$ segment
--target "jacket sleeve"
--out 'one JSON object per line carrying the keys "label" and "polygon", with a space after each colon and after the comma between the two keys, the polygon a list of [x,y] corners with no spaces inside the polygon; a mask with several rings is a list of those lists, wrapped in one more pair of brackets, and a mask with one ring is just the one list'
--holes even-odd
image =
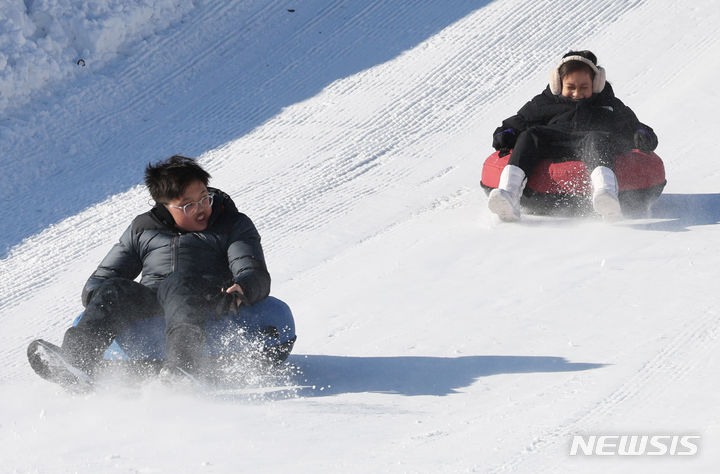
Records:
{"label": "jacket sleeve", "polygon": [[614,128],[616,133],[631,146],[635,145],[634,138],[639,129],[643,129],[654,142],[653,150],[657,143],[657,138],[652,128],[640,122],[633,110],[616,97],[613,100],[613,106],[615,110],[615,124]]}
{"label": "jacket sleeve", "polygon": [[494,132],[494,134],[500,133],[505,130],[511,129],[519,133],[519,132],[523,131],[528,128],[527,122],[521,115],[517,114],[506,119],[502,122],[501,126],[497,128]]}
{"label": "jacket sleeve", "polygon": [[517,114],[508,118],[503,121],[501,126],[496,129],[494,133],[509,129],[513,129],[518,133],[523,131],[534,125],[545,125],[549,117],[543,116],[542,111],[550,100],[542,93],[535,96],[522,107]]}
{"label": "jacket sleeve", "polygon": [[91,298],[93,293],[106,279],[119,277],[133,280],[139,275],[142,269],[142,262],[136,247],[132,230],[132,226],[129,226],[120,238],[119,242],[115,244],[94,272],[87,281],[82,292],[82,300],[83,306],[87,306]]}
{"label": "jacket sleeve", "polygon": [[271,279],[265,263],[260,236],[250,218],[240,213],[231,231],[227,253],[228,257],[229,267],[232,273],[234,282],[240,286],[249,304],[253,304],[269,296]]}

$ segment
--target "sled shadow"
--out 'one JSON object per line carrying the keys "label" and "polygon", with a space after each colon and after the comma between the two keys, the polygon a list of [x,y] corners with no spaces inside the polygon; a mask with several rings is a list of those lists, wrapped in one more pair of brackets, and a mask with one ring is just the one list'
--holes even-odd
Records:
{"label": "sled shadow", "polygon": [[442,396],[457,393],[459,389],[469,386],[481,377],[500,374],[583,371],[602,367],[607,364],[589,363],[572,363],[561,357],[529,356],[482,356],[440,357],[407,356],[391,357],[356,357],[313,355],[293,355],[289,360],[298,370],[298,385],[309,386],[298,394],[305,397],[326,396],[347,393],[363,393],[367,392],[397,394],[409,396],[426,395]]}
{"label": "sled shadow", "polygon": [[688,228],[693,226],[714,225],[720,223],[720,194],[662,194],[650,209],[649,217],[667,220],[660,222],[631,224],[629,226],[644,230],[679,232],[688,231]]}
{"label": "sled shadow", "polygon": [[[325,16],[320,5],[299,5],[294,9],[280,8],[268,17],[269,27],[264,29],[251,24],[246,34],[232,35],[220,48],[214,35],[199,32],[195,49],[185,47],[186,40],[170,41],[187,36],[181,24],[147,40],[148,44],[164,41],[163,49],[143,48],[144,41],[130,47],[137,48],[131,59],[146,56],[143,60],[150,67],[161,70],[149,80],[126,84],[113,79],[127,74],[125,62],[112,63],[91,75],[82,75],[66,89],[82,89],[109,100],[104,109],[90,111],[72,101],[85,96],[64,98],[62,88],[56,96],[42,97],[43,107],[67,112],[61,125],[52,121],[40,123],[43,128],[32,135],[22,135],[12,149],[3,149],[3,174],[0,178],[0,188],[6,196],[0,220],[13,223],[3,227],[0,237],[0,258],[5,258],[12,247],[49,226],[139,184],[147,164],[177,153],[195,157],[246,135],[288,107],[315,96],[330,84],[393,59],[492,1],[492,0],[439,2],[375,2],[371,9],[365,2],[344,2]],[[13,113],[7,122],[22,131],[28,121],[23,112],[38,106],[31,104]],[[294,25],[304,21],[310,26],[293,30],[289,38],[276,38],[282,24]],[[160,96],[141,101],[131,100],[140,90],[157,90]],[[25,203],[26,219],[17,220],[15,203]],[[98,127],[95,122],[107,122],[112,116],[111,127]],[[267,57],[260,56],[254,45],[267,45],[259,53],[268,53]],[[206,110],[206,115],[199,119],[196,108]],[[112,96],[102,94],[109,86],[114,89]],[[341,18],[356,18],[354,23],[345,23]],[[408,19],[413,19],[414,28],[407,28]],[[251,7],[246,16],[257,13]],[[206,133],[187,133],[200,129]]]}

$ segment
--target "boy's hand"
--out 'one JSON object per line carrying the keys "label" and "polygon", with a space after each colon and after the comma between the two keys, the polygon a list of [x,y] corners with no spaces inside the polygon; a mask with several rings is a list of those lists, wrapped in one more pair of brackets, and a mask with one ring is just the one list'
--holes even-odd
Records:
{"label": "boy's hand", "polygon": [[239,307],[244,304],[247,304],[247,300],[241,287],[236,283],[229,287],[224,292],[235,297],[230,307],[230,311],[236,312]]}
{"label": "boy's hand", "polygon": [[244,296],[242,288],[237,284],[233,284],[232,286],[226,289],[222,289],[220,292],[215,294],[215,314],[221,318],[229,315],[230,314],[237,314],[237,311],[240,306],[248,303],[246,297]]}

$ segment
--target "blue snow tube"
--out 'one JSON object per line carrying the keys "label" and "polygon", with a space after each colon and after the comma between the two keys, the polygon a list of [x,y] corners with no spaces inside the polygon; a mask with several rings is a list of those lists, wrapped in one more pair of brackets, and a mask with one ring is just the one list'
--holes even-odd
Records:
{"label": "blue snow tube", "polygon": [[[219,318],[213,315],[206,320],[206,343],[205,352],[208,357],[215,357],[231,354],[246,353],[250,356],[264,356],[276,363],[284,361],[290,353],[296,339],[294,319],[289,306],[278,298],[268,297],[250,306],[241,306],[236,314],[232,314]],[[166,356],[165,321],[162,315],[137,321],[117,336],[112,344],[105,352],[104,360],[131,360],[135,361],[164,360]],[[81,313],[72,324],[77,325],[85,313]]]}

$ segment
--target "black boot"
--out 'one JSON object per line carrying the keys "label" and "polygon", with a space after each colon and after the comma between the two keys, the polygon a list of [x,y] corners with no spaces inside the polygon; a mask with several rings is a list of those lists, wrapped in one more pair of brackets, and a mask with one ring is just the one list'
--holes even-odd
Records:
{"label": "black boot", "polygon": [[165,381],[171,381],[177,378],[181,379],[186,378],[195,379],[201,372],[203,360],[203,354],[205,342],[205,335],[203,330],[195,326],[184,324],[171,329],[166,335],[167,349],[166,360],[161,371],[161,378]]}
{"label": "black boot", "polygon": [[114,334],[107,330],[102,330],[85,325],[87,326],[75,326],[68,329],[65,333],[62,345],[62,351],[69,363],[79,368],[91,376],[95,375],[97,370],[98,364],[102,359],[105,351],[109,346],[114,338]]}
{"label": "black boot", "polygon": [[89,389],[94,383],[98,365],[103,356],[105,351],[115,336],[106,330],[99,330],[91,325],[70,327],[65,333],[62,348],[40,339],[32,342],[28,347],[27,354],[30,365],[37,374],[46,379],[64,386],[73,390],[82,391]]}
{"label": "black boot", "polygon": [[61,348],[44,340],[39,339],[34,341],[28,346],[27,353],[28,360],[31,366],[36,373],[45,379],[58,384],[73,392],[85,392],[91,390],[94,385],[94,381],[91,376],[69,361],[66,355]]}

